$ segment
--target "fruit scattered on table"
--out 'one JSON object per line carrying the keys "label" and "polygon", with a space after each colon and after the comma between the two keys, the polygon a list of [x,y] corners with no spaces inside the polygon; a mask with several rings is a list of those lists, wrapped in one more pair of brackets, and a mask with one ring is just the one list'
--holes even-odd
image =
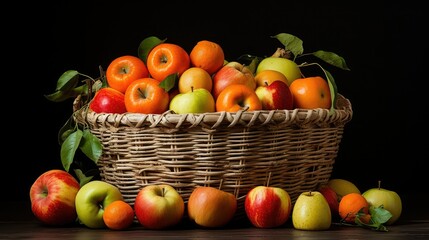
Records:
{"label": "fruit scattered on table", "polygon": [[198,225],[204,227],[213,228],[217,228],[222,227],[226,225],[231,221],[235,214],[237,209],[237,200],[235,196],[231,193],[212,187],[206,187],[202,186],[200,187],[196,187],[190,195],[188,200],[187,207],[187,211],[189,219],[194,222]]}
{"label": "fruit scattered on table", "polygon": [[31,186],[29,193],[31,204],[31,209],[35,217],[43,223],[47,225],[65,225],[74,223],[76,221],[77,215],[75,207],[75,198],[80,188],[79,183],[75,177],[66,171],[58,169],[52,169],[43,173],[35,180]]}
{"label": "fruit scattered on table", "polygon": [[80,223],[81,223],[89,228],[105,228],[106,226],[104,222],[103,217],[104,210],[108,205],[117,200],[124,200],[122,194],[118,188],[114,185],[104,181],[98,180],[94,180],[87,183],[80,188],[76,195],[75,201],[75,205],[78,218]]}
{"label": "fruit scattered on table", "polygon": [[389,211],[392,216],[386,223],[386,225],[391,225],[397,221],[400,217],[402,212],[402,202],[401,198],[397,192],[383,188],[381,188],[381,182],[379,182],[378,187],[371,188],[362,193],[362,194],[368,202],[370,207],[381,207],[386,210]]}
{"label": "fruit scattered on table", "polygon": [[324,197],[320,192],[316,191],[307,191],[300,194],[297,199],[294,205],[292,212],[292,221],[294,229],[314,231],[319,230],[326,230],[331,227],[332,219],[330,207],[328,203]]}
{"label": "fruit scattered on table", "polygon": [[249,219],[253,226],[260,228],[273,228],[281,226],[287,222],[290,217],[292,210],[292,202],[289,193],[285,190],[281,188],[277,187],[261,186],[256,186],[249,191],[246,196],[244,205],[247,218]]}
{"label": "fruit scattered on table", "polygon": [[116,200],[105,207],[103,215],[103,220],[105,224],[109,229],[116,230],[123,230],[131,227],[134,221],[135,216],[133,207],[128,203],[123,200]]}
{"label": "fruit scattered on table", "polygon": [[148,229],[163,229],[177,225],[183,219],[185,208],[185,204],[180,194],[170,185],[161,184],[159,185],[147,185],[140,190],[135,198],[134,205],[135,214],[137,219],[142,226]]}

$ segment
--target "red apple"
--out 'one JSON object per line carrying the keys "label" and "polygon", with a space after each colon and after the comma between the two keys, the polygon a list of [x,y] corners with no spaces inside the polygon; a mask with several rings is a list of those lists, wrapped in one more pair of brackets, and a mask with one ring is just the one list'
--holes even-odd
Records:
{"label": "red apple", "polygon": [[124,97],[124,93],[121,92],[110,87],[105,87],[97,91],[95,95],[91,101],[89,106],[91,110],[97,113],[119,113],[119,114],[127,112],[125,105]]}
{"label": "red apple", "polygon": [[196,188],[195,188],[189,197],[187,206],[189,219],[193,221],[197,224],[204,227],[214,228],[223,226],[230,222],[235,214],[237,207],[237,200],[235,196],[231,193],[213,187],[201,186]]}
{"label": "red apple", "polygon": [[54,169],[53,170],[49,170],[40,175],[34,182],[31,187],[29,192],[31,203],[31,209],[34,215],[43,223],[49,225],[64,225],[74,223],[77,219],[77,214],[75,206],[75,198],[80,188],[79,182],[67,171]]}
{"label": "red apple", "polygon": [[181,196],[172,186],[162,184],[160,185],[148,185],[140,190],[135,199],[134,206],[135,214],[140,224],[144,227],[150,229],[164,229],[175,225],[179,223],[183,217],[185,207],[184,202]]}
{"label": "red apple", "polygon": [[319,187],[318,191],[324,196],[328,203],[331,210],[332,216],[337,216],[338,214],[339,203],[339,199],[337,193],[332,188],[327,185],[323,185]]}
{"label": "red apple", "polygon": [[235,61],[231,61],[226,64],[214,74],[213,79],[213,83],[212,90],[213,96],[216,100],[222,90],[228,86],[234,84],[243,84],[249,87],[254,90],[256,89],[256,81],[254,75],[250,69],[246,66],[240,63]]}
{"label": "red apple", "polygon": [[262,186],[258,186],[251,189],[246,196],[245,201],[245,211],[247,216],[250,221],[255,227],[262,228],[272,228],[280,226],[284,224],[289,218],[291,214],[292,210],[292,205],[290,196],[287,191],[281,188],[277,187]]}
{"label": "red apple", "polygon": [[284,81],[277,80],[268,85],[262,85],[257,87],[255,91],[262,104],[262,110],[280,110],[285,109],[289,110],[293,109],[293,96],[288,86]]}

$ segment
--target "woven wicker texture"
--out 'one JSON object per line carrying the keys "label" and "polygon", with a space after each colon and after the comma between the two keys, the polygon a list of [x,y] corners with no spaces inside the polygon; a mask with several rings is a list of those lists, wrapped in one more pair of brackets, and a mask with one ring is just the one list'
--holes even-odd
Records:
{"label": "woven wicker texture", "polygon": [[174,114],[169,112],[159,115],[149,115],[128,113],[124,114],[99,114],[80,108],[74,116],[78,123],[87,125],[103,144],[103,153],[98,165],[102,179],[117,186],[128,203],[133,204],[137,194],[142,187],[153,184],[168,184],[177,189],[187,203],[190,194],[196,186],[212,186],[235,194],[238,200],[237,216],[244,213],[244,197],[253,186],[268,185],[284,188],[290,195],[293,203],[302,191],[316,190],[319,185],[328,181],[331,175],[342,137],[345,124],[351,120],[353,112],[350,101],[339,94],[336,110],[331,115],[327,109],[303,110],[304,109],[228,113],[222,112],[199,114]]}

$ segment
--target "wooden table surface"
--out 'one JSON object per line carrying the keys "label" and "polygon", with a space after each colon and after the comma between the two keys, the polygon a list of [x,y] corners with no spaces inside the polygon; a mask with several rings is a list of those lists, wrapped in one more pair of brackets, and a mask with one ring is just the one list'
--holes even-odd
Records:
{"label": "wooden table surface", "polygon": [[63,240],[72,239],[76,240],[97,239],[117,239],[121,240],[146,239],[259,239],[340,239],[344,240],[355,239],[375,239],[379,240],[386,239],[429,239],[429,214],[428,207],[423,204],[428,197],[416,197],[414,201],[407,201],[405,207],[412,206],[420,210],[412,211],[404,211],[397,223],[388,227],[388,232],[377,231],[355,226],[345,226],[333,224],[329,230],[321,231],[307,231],[297,230],[293,228],[291,221],[280,227],[272,229],[259,229],[252,226],[245,220],[233,222],[227,226],[219,229],[204,229],[186,221],[173,228],[165,230],[151,230],[145,229],[136,223],[129,229],[121,231],[117,231],[106,229],[91,229],[78,225],[63,227],[48,227],[41,224],[31,213],[29,202],[1,202],[0,215],[0,239],[59,239]]}

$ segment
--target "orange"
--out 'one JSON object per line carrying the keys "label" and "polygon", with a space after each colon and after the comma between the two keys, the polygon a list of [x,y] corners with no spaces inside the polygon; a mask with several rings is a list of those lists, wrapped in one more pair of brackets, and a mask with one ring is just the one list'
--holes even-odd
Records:
{"label": "orange", "polygon": [[236,112],[247,107],[247,111],[262,110],[262,104],[257,95],[255,91],[251,88],[243,84],[234,84],[228,86],[222,90],[216,100],[216,111]]}
{"label": "orange", "polygon": [[178,83],[178,88],[180,93],[183,93],[191,91],[200,88],[204,88],[211,92],[213,83],[212,79],[209,73],[205,70],[199,67],[192,67],[184,71],[183,73],[180,77]]}
{"label": "orange", "polygon": [[340,217],[345,221],[351,223],[355,221],[356,216],[358,213],[362,213],[364,215],[359,219],[366,223],[369,220],[367,215],[369,214],[369,204],[363,195],[358,193],[349,193],[342,197],[339,203],[339,209],[338,207]]}
{"label": "orange", "polygon": [[150,76],[148,70],[144,62],[140,58],[133,56],[129,55],[125,55],[117,58],[112,61],[109,65],[106,71],[106,77],[108,85],[113,88],[125,94],[126,89],[131,82],[137,79]]}
{"label": "orange", "polygon": [[267,86],[271,84],[273,82],[277,80],[283,81],[284,82],[288,85],[289,85],[288,81],[284,74],[276,70],[268,69],[261,71],[255,75],[255,79],[257,86]]}
{"label": "orange", "polygon": [[207,40],[203,40],[198,42],[193,48],[190,53],[190,60],[192,66],[199,67],[207,71],[211,75],[218,71],[224,64],[225,57],[224,52],[221,46],[217,43],[212,41]]}
{"label": "orange", "polygon": [[330,109],[331,105],[331,98],[329,85],[326,80],[319,76],[313,77],[300,78],[296,79],[291,83],[289,87],[292,94],[294,98],[294,108],[312,109],[321,108],[326,109]]}
{"label": "orange", "polygon": [[131,226],[134,220],[134,211],[131,205],[126,202],[122,200],[117,200],[107,205],[107,206],[104,210],[103,215],[103,219],[105,224],[109,229],[118,230],[123,230]]}
{"label": "orange", "polygon": [[178,74],[179,77],[184,71],[190,67],[190,58],[188,53],[180,46],[176,44],[170,43],[161,43],[153,48],[149,53],[147,59],[146,64],[151,77],[161,82],[163,80],[168,76],[172,74]]}
{"label": "orange", "polygon": [[142,78],[134,81],[130,84],[125,93],[124,99],[126,108],[128,112],[136,113],[151,114],[160,114],[167,110],[168,110],[169,100],[169,93],[165,91],[165,89],[160,86],[158,81],[152,78]]}

